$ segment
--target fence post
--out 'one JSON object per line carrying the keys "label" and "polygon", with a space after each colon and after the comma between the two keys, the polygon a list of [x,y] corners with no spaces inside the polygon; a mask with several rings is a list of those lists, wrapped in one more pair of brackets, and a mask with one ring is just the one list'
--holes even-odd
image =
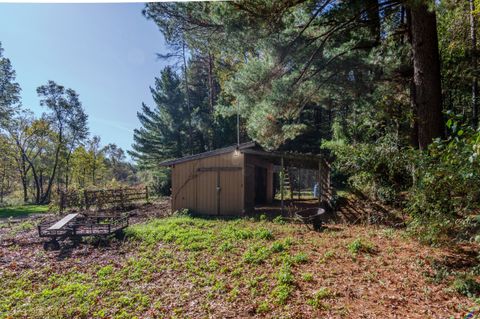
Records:
{"label": "fence post", "polygon": [[145,197],[147,203],[149,201],[149,197],[148,186],[145,186]]}
{"label": "fence post", "polygon": [[120,189],[120,195],[121,207],[123,211],[125,209],[125,205],[124,201],[125,203],[124,193],[124,189],[122,189],[124,188]]}
{"label": "fence post", "polygon": [[84,190],[84,200],[85,210],[88,210],[89,209],[88,194],[87,190]]}

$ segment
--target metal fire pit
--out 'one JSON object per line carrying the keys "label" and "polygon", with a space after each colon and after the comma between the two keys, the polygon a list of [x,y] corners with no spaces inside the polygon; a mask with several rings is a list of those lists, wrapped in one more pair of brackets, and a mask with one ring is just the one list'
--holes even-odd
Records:
{"label": "metal fire pit", "polygon": [[322,220],[322,216],[325,212],[325,209],[321,208],[308,208],[310,209],[306,209],[299,211],[295,212],[295,219],[305,224],[306,224],[309,229],[311,224],[313,228],[313,230],[318,231],[321,229],[323,223]]}

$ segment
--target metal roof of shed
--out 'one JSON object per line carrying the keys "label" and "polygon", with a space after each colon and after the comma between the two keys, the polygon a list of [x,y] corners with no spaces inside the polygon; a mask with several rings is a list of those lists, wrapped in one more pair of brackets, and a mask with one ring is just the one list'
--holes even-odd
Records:
{"label": "metal roof of shed", "polygon": [[232,152],[238,149],[242,153],[256,155],[268,159],[278,166],[282,158],[289,162],[301,162],[301,166],[309,166],[313,167],[318,166],[318,162],[325,159],[322,155],[287,152],[269,151],[263,150],[259,145],[252,141],[252,142],[243,143],[239,145],[235,145],[223,148],[187,156],[181,158],[169,160],[160,163],[160,166],[169,166],[190,161],[191,161]]}
{"label": "metal roof of shed", "polygon": [[254,142],[246,142],[248,143],[243,143],[239,145],[235,145],[206,152],[185,156],[181,158],[164,161],[160,163],[160,166],[169,166],[190,161],[209,157],[218,155],[232,152],[237,149],[241,151],[245,149],[257,147],[257,144]]}

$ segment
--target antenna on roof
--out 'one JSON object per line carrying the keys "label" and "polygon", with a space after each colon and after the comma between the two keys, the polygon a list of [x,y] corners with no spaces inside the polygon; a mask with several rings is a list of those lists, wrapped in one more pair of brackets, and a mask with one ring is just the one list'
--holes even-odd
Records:
{"label": "antenna on roof", "polygon": [[239,109],[239,105],[237,101],[237,149],[239,148],[240,144],[240,124]]}

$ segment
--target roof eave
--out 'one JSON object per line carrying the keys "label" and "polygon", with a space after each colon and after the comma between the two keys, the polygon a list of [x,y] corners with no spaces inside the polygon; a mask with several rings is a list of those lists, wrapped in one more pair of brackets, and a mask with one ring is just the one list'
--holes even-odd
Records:
{"label": "roof eave", "polygon": [[213,156],[229,153],[234,151],[238,148],[240,150],[245,150],[257,146],[256,142],[249,142],[238,145],[235,145],[219,149],[201,153],[187,156],[181,158],[164,161],[158,165],[165,167],[174,165],[190,161],[195,160],[201,159]]}

